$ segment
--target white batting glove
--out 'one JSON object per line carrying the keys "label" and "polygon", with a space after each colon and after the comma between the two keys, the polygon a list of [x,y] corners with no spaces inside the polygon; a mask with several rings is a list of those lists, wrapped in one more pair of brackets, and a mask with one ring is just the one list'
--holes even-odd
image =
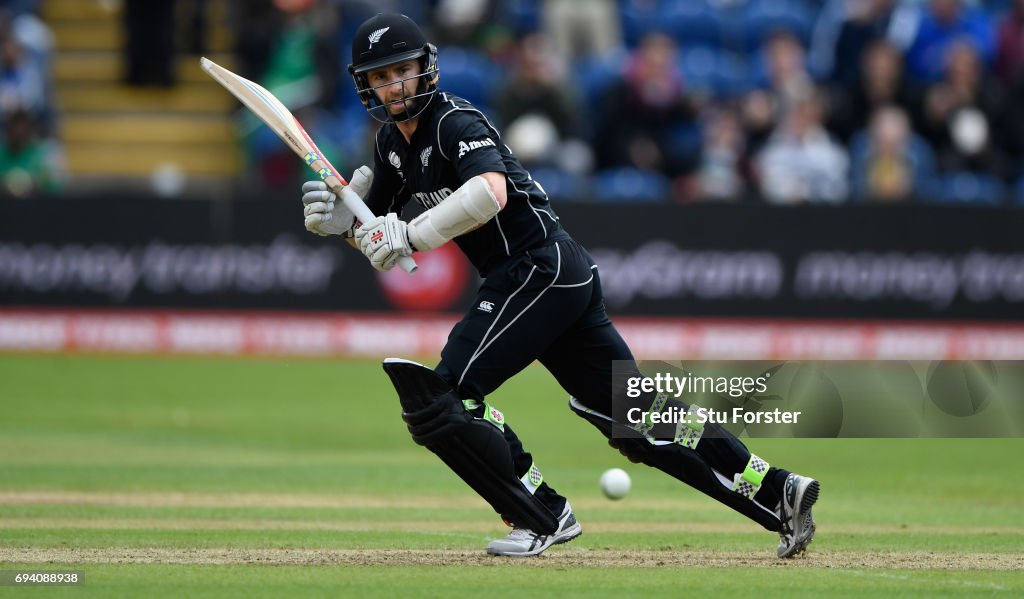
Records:
{"label": "white batting glove", "polygon": [[370,261],[374,268],[381,271],[387,271],[394,267],[398,259],[403,256],[410,256],[413,252],[407,233],[407,223],[399,219],[396,213],[391,212],[384,216],[380,216],[356,229],[355,233],[356,239],[362,252]]}
{"label": "white batting glove", "polygon": [[[351,211],[331,192],[323,181],[315,180],[304,183],[302,187],[303,194],[302,199],[304,205],[305,229],[320,236],[350,234],[356,219]],[[349,188],[362,198],[368,193],[373,179],[373,170],[366,166],[360,166],[353,174],[349,181]]]}

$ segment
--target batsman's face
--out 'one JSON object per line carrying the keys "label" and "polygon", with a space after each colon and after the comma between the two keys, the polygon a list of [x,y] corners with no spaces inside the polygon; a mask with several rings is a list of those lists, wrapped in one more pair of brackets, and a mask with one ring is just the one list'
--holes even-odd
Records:
{"label": "batsman's face", "polygon": [[415,95],[421,69],[419,61],[411,60],[370,71],[367,76],[370,86],[375,90],[382,103],[387,104],[390,114],[399,114],[412,107],[408,99]]}

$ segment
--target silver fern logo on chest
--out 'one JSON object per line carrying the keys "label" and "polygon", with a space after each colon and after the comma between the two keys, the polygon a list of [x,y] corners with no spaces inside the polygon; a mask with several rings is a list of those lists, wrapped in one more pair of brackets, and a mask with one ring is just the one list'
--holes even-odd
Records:
{"label": "silver fern logo on chest", "polygon": [[378,29],[372,32],[368,37],[370,44],[368,50],[371,50],[374,44],[380,42],[381,38],[391,27],[383,27],[385,28]]}
{"label": "silver fern logo on chest", "polygon": [[423,150],[420,154],[420,160],[424,168],[428,167],[429,159],[432,152],[433,146],[429,146]]}

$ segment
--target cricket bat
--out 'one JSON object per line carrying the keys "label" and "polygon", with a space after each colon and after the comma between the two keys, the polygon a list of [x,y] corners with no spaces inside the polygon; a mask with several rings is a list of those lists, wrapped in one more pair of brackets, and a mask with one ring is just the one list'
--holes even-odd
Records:
{"label": "cricket bat", "polygon": [[[200,63],[203,70],[230,92],[269,127],[275,133],[315,172],[352,212],[359,221],[366,223],[374,219],[374,215],[357,194],[347,187],[348,183],[328,161],[293,114],[270,92],[258,84],[242,77],[202,56]],[[414,273],[418,267],[412,257],[401,257],[397,264],[407,273]]]}

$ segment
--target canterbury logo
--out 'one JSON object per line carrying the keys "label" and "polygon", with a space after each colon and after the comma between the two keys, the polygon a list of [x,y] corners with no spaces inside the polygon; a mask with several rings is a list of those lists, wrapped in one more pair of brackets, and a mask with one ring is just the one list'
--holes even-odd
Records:
{"label": "canterbury logo", "polygon": [[368,37],[370,44],[368,49],[372,49],[373,45],[379,42],[384,33],[386,33],[391,27],[386,27],[373,31]]}
{"label": "canterbury logo", "polygon": [[494,304],[489,301],[481,301],[479,304],[477,309],[483,312],[487,313],[491,313],[494,308]]}

